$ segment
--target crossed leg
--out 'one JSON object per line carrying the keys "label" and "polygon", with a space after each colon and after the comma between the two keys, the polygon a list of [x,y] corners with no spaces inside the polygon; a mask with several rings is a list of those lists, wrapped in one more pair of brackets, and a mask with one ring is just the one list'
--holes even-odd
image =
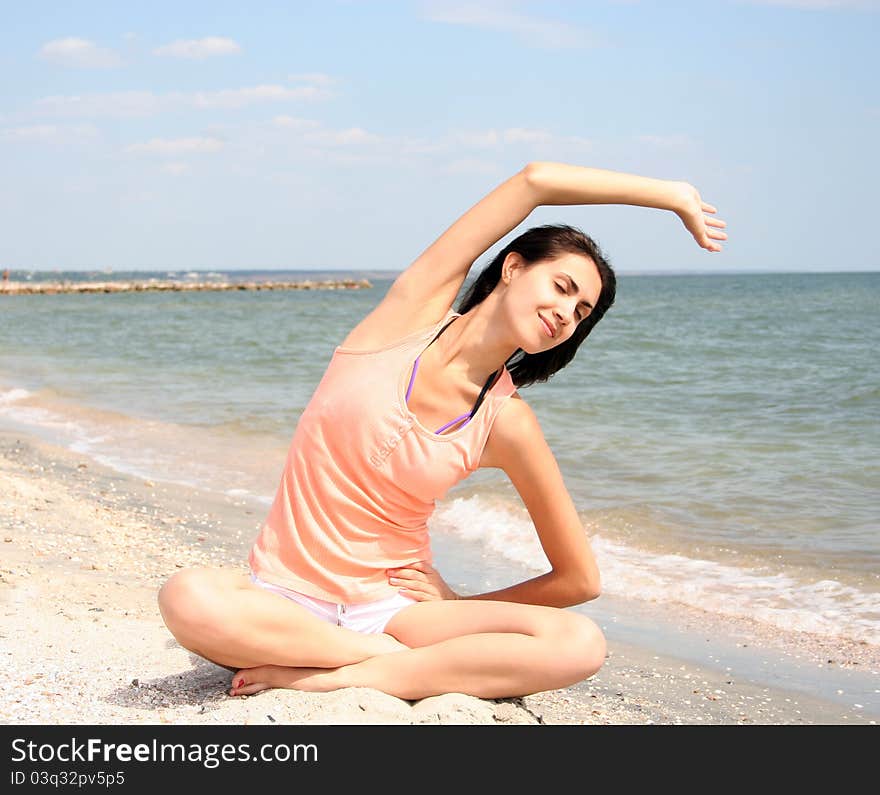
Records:
{"label": "crossed leg", "polygon": [[158,594],[159,607],[165,624],[182,646],[215,663],[233,670],[269,663],[285,666],[335,667],[406,648],[388,634],[366,635],[333,625],[319,619],[302,606],[252,583],[247,575],[221,569],[200,567],[180,570],[164,584]]}
{"label": "crossed leg", "polygon": [[605,637],[593,621],[582,615],[558,608],[485,600],[424,601],[401,609],[386,626],[385,631],[409,648],[330,668],[268,665],[242,669],[233,675],[231,695],[248,695],[274,686],[313,691],[325,691],[354,686],[375,688],[403,699],[414,700],[450,692],[460,692],[484,698],[514,697],[568,686],[594,675],[604,662],[606,651]]}

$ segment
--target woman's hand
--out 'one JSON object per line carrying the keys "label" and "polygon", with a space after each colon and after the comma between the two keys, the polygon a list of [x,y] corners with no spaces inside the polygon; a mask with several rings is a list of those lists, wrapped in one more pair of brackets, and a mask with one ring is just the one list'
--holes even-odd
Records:
{"label": "woman's hand", "polygon": [[727,234],[714,229],[726,227],[726,223],[718,219],[705,217],[704,213],[717,213],[716,208],[702,201],[696,188],[687,182],[676,183],[677,199],[674,210],[693,237],[700,246],[710,251],[722,251],[722,246],[713,241],[727,239]]}
{"label": "woman's hand", "polygon": [[389,583],[398,587],[400,593],[418,601],[460,599],[460,597],[453,591],[448,586],[436,570],[426,561],[418,561],[405,567],[386,570],[389,578]]}

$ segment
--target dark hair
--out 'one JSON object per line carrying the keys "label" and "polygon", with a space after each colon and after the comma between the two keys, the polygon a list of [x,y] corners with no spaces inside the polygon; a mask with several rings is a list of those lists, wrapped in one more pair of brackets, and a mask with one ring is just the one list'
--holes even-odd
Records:
{"label": "dark hair", "polygon": [[501,278],[503,261],[510,252],[517,252],[525,261],[527,267],[566,253],[584,254],[596,263],[602,286],[597,302],[588,316],[579,322],[571,338],[556,347],[540,353],[528,354],[519,349],[507,360],[506,365],[516,386],[521,387],[537,382],[546,382],[553,374],[562,369],[573,359],[580,345],[614,302],[616,293],[616,277],[607,259],[594,240],[577,228],[567,225],[544,225],[530,229],[506,245],[480,273],[464,294],[456,312],[463,314],[479,304],[493,292]]}

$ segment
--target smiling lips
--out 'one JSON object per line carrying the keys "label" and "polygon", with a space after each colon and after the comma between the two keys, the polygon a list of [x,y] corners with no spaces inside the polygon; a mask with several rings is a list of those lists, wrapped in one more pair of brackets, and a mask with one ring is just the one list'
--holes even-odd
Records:
{"label": "smiling lips", "polygon": [[555,333],[553,329],[542,316],[538,315],[547,333],[551,338],[555,336]]}

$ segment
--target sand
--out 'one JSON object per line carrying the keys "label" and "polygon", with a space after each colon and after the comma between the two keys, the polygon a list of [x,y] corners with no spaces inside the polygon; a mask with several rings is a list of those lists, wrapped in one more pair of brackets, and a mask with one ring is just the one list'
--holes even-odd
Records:
{"label": "sand", "polygon": [[[791,633],[691,611],[680,612],[679,633],[655,622],[650,633],[617,616],[636,615],[635,606],[602,596],[596,602],[596,618],[608,638],[608,658],[597,675],[573,687],[519,698],[487,700],[454,693],[410,702],[368,688],[349,688],[324,694],[271,689],[250,697],[228,697],[230,672],[181,648],[163,625],[155,597],[164,580],[182,567],[206,565],[247,572],[246,555],[263,515],[246,502],[182,486],[130,477],[37,437],[7,428],[0,431],[0,609],[3,617],[0,635],[0,721],[9,724],[620,724],[876,723],[880,716],[880,649],[873,646]],[[698,648],[705,641],[714,651]]]}

